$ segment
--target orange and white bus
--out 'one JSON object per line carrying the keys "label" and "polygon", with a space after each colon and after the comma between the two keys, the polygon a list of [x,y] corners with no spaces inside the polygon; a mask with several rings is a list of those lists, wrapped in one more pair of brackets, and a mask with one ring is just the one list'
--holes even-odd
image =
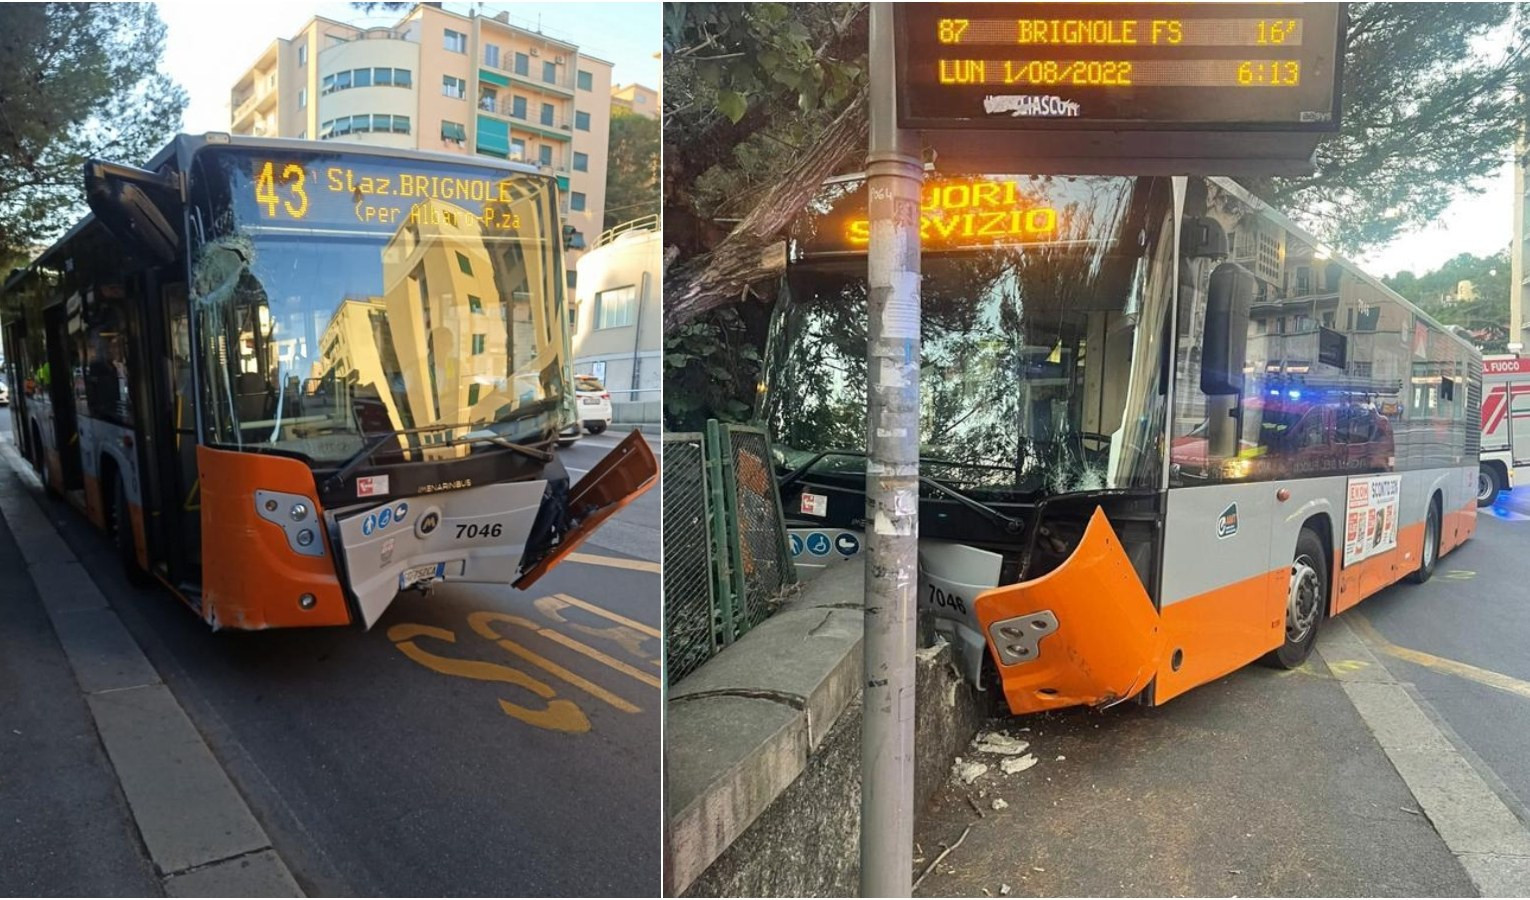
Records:
{"label": "orange and white bus", "polygon": [[1481,421],[1482,434],[1478,489],[1478,506],[1490,506],[1503,491],[1512,489],[1518,480],[1530,477],[1530,358],[1509,355],[1484,357],[1484,382]]}
{"label": "orange and white bus", "polygon": [[[953,641],[973,681],[999,684],[1013,713],[1124,701],[1160,704],[1262,657],[1291,668],[1306,658],[1324,621],[1403,578],[1423,579],[1475,530],[1482,361],[1475,349],[1229,180],[1215,178],[970,176],[927,173],[922,229],[920,604],[924,621]],[[766,358],[763,416],[773,437],[792,548],[804,569],[858,556],[864,526],[866,303],[864,181],[834,180],[799,224]]]}
{"label": "orange and white bus", "polygon": [[655,458],[639,436],[631,436],[574,486],[552,450],[559,433],[575,421],[558,193],[553,177],[504,161],[374,147],[211,135],[177,137],[143,169],[95,161],[86,165],[85,190],[92,213],[4,285],[0,306],[16,440],[47,486],[112,533],[129,574],[162,580],[214,628],[245,629],[374,623],[400,591],[450,581],[530,584],[570,552],[592,529],[656,480]]}

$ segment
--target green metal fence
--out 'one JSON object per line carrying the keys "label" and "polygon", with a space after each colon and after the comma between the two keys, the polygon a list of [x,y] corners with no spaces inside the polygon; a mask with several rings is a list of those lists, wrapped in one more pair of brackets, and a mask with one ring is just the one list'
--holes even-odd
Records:
{"label": "green metal fence", "polygon": [[666,677],[673,684],[770,615],[785,588],[795,582],[767,436],[762,429],[711,422],[704,433],[671,433],[664,436],[664,562]]}

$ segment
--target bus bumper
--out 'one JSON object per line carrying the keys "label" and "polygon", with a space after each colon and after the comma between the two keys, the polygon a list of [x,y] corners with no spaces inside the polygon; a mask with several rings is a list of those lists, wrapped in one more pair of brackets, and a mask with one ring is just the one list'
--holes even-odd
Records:
{"label": "bus bumper", "polygon": [[1133,697],[1145,688],[1157,670],[1165,644],[1159,616],[1104,512],[1096,509],[1074,554],[1057,569],[1031,580],[988,590],[974,600],[975,612],[997,666],[1009,708],[1015,715],[1079,705],[1105,706]]}

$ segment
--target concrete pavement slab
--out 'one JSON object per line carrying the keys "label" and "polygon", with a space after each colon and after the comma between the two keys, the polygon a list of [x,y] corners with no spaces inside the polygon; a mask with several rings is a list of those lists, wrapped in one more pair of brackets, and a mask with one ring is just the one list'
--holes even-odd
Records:
{"label": "concrete pavement slab", "polygon": [[39,588],[45,608],[54,616],[86,610],[105,609],[109,606],[105,597],[85,569],[76,561],[52,563],[39,572],[33,572],[34,577],[39,583]]}
{"label": "concrete pavement slab", "polygon": [[74,612],[54,614],[53,619],[58,639],[73,666],[80,689],[89,694],[160,683],[159,676],[114,612],[109,609],[90,609]]}
{"label": "concrete pavement slab", "polygon": [[152,859],[162,872],[173,873],[269,847],[266,836],[178,703],[164,685],[152,685],[88,696],[97,725]]}
{"label": "concrete pavement slab", "polygon": [[251,897],[268,898],[303,896],[288,870],[273,851],[266,850],[217,863],[166,879],[166,896],[187,898],[200,897],[233,898]]}

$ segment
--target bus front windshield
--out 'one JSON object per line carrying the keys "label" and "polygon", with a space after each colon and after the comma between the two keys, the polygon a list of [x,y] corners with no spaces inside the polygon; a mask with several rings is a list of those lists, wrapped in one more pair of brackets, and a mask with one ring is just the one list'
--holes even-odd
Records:
{"label": "bus front windshield", "polygon": [[563,378],[567,340],[555,188],[548,178],[482,166],[351,153],[207,147],[193,164],[190,295],[197,326],[207,437],[217,443],[298,454],[317,466],[341,463],[382,437],[387,446],[419,459],[467,455],[478,437],[530,441],[551,436],[567,419]]}
{"label": "bus front windshield", "polygon": [[[1171,190],[1167,178],[1013,179],[1020,189],[986,190],[991,199],[1047,211],[1009,220],[1038,225],[1037,232],[1009,245],[944,250],[942,237],[988,219],[968,219],[926,191],[921,294],[921,472],[925,476],[987,502],[1025,501],[1076,491],[1159,486],[1162,472],[1166,322],[1172,297],[1173,245]],[[788,278],[788,293],[775,324],[767,368],[766,417],[786,467],[802,466],[823,450],[863,449],[866,420],[867,287],[864,258],[826,256],[809,256]],[[828,456],[813,464],[810,472],[859,474],[865,462],[852,456]]]}

